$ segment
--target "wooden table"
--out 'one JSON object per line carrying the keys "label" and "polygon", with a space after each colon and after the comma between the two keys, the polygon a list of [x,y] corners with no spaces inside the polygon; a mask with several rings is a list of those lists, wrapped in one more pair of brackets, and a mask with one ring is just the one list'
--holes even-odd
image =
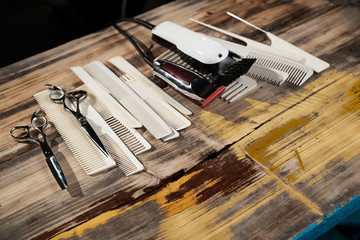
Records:
{"label": "wooden table", "polygon": [[[40,149],[34,144],[15,143],[9,136],[9,129],[16,125],[28,123],[31,115],[38,106],[33,95],[43,90],[43,84],[50,83],[70,90],[81,85],[81,81],[70,71],[70,66],[85,65],[95,60],[105,61],[115,56],[121,56],[128,60],[149,78],[153,79],[151,70],[137,54],[127,40],[110,27],[9,66],[0,70],[1,96],[0,143],[0,239],[230,239],[312,239],[328,229],[359,208],[360,178],[360,97],[360,9],[355,6],[345,6],[318,0],[286,1],[176,1],[143,14],[139,18],[158,24],[166,19],[200,32],[233,40],[188,20],[193,17],[258,41],[267,41],[263,34],[226,15],[225,11],[230,11],[271,32],[331,64],[330,68],[319,74],[315,74],[301,87],[289,83],[279,86],[259,81],[256,90],[231,104],[217,98],[205,111],[168,87],[164,89],[195,113],[189,117],[193,125],[180,133],[179,139],[168,142],[157,141],[146,130],[143,135],[152,145],[152,150],[138,156],[146,168],[143,172],[127,177],[117,168],[94,176],[86,175],[54,127],[47,129],[51,146],[61,165],[69,182],[69,189],[61,191],[51,175]],[[134,24],[127,23],[120,25],[157,56],[167,49],[152,40],[150,31]]]}

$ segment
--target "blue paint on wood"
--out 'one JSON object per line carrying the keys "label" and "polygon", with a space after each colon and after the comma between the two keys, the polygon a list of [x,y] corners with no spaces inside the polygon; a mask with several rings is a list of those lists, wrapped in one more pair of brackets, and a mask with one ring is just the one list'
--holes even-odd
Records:
{"label": "blue paint on wood", "polygon": [[303,232],[294,236],[293,239],[296,240],[307,240],[314,239],[318,237],[329,230],[336,225],[342,221],[353,213],[360,209],[360,195],[352,198],[349,202],[344,205],[336,205],[335,207],[329,215],[323,217],[322,221],[319,223],[315,223],[306,228]]}

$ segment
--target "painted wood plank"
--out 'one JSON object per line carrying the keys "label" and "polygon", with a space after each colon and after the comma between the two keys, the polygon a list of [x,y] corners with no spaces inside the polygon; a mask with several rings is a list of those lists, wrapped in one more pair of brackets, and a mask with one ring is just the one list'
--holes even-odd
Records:
{"label": "painted wood plank", "polygon": [[[257,31],[250,30],[243,24],[229,19],[223,12],[230,10],[260,22],[255,23],[323,58],[331,63],[332,68],[322,75],[314,75],[304,87],[300,88],[289,84],[279,87],[259,82],[259,87],[245,98],[229,105],[218,98],[206,111],[202,110],[170,89],[165,89],[193,111],[192,127],[182,133],[183,137],[166,145],[144,134],[154,146],[154,150],[139,157],[147,169],[142,173],[126,179],[116,169],[92,178],[85,175],[53,128],[49,129],[50,138],[58,153],[63,155],[61,164],[65,165],[72,186],[69,190],[60,192],[46,166],[40,151],[34,146],[17,144],[9,139],[8,131],[12,126],[27,122],[37,105],[32,96],[43,89],[43,84],[50,83],[61,86],[68,90],[78,87],[82,83],[68,70],[71,66],[84,65],[94,60],[104,61],[119,54],[127,59],[150,77],[151,69],[143,63],[129,43],[110,28],[71,42],[0,70],[1,113],[0,126],[0,200],[0,237],[24,239],[36,237],[41,240],[80,225],[61,236],[70,237],[74,231],[86,238],[103,237],[105,231],[108,238],[121,236],[169,238],[184,233],[202,237],[235,237],[275,239],[286,239],[299,233],[311,224],[322,221],[322,214],[329,214],[337,204],[345,204],[360,189],[353,182],[359,180],[354,173],[358,170],[358,141],[355,134],[348,138],[326,137],[330,135],[338,136],[343,131],[352,133],[357,126],[358,103],[357,88],[358,55],[359,35],[358,8],[337,6],[320,1],[266,2],[242,2],[236,5],[231,1],[176,1],[140,16],[157,24],[164,20],[170,20],[206,33],[214,33],[189,21],[188,17],[211,13],[208,17],[214,24],[260,40],[264,40]],[[125,23],[124,27],[157,55],[166,49],[145,36],[144,29]],[[235,142],[236,147],[245,150],[249,157],[232,148],[214,160],[212,154]],[[270,135],[268,144],[259,145],[268,151],[264,156],[253,151],[257,144]],[[249,174],[243,179],[235,178],[245,172]],[[191,219],[199,219],[199,224],[191,224]],[[276,216],[280,221],[274,222],[270,216]],[[170,183],[177,176],[181,179]],[[262,223],[261,229],[255,223]],[[321,124],[329,124],[328,129]],[[326,191],[334,187],[334,192]]]}
{"label": "painted wood plank", "polygon": [[200,164],[176,181],[170,183],[157,192],[146,198],[124,207],[106,212],[91,220],[57,236],[52,239],[86,239],[101,238],[101,234],[106,233],[108,239],[194,239],[286,239],[297,232],[299,225],[304,227],[316,220],[321,218],[321,214],[310,205],[304,204],[304,196],[290,188],[282,187],[286,184],[270,172],[265,171],[260,165],[246,157],[239,146],[235,145],[214,158]]}

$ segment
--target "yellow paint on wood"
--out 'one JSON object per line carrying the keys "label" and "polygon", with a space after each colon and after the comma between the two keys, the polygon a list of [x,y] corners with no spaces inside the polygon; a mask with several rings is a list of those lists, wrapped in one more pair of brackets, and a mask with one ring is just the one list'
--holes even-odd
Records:
{"label": "yellow paint on wood", "polygon": [[219,138],[227,142],[228,143],[232,143],[235,139],[236,141],[235,136],[228,135],[229,132],[237,131],[237,132],[241,130],[241,125],[238,124],[238,125],[224,119],[224,117],[208,111],[202,110],[199,115],[199,119],[203,122],[202,128],[212,134],[216,134]]}
{"label": "yellow paint on wood", "polygon": [[124,213],[125,212],[129,211],[135,207],[143,205],[149,201],[155,200],[160,205],[160,209],[168,212],[169,216],[177,213],[190,205],[195,204],[195,202],[193,201],[191,193],[187,193],[183,200],[177,202],[173,205],[167,203],[166,196],[174,192],[178,191],[182,184],[183,184],[190,179],[195,175],[201,172],[203,170],[200,170],[184,176],[177,181],[169,184],[163,189],[149,198],[143,201],[137,203],[128,207],[121,209],[113,210],[105,212],[96,217],[95,217],[88,221],[81,224],[70,230],[60,234],[51,239],[53,240],[64,239],[76,236],[82,237],[82,236],[86,230],[95,228],[98,226],[107,222],[111,219]]}
{"label": "yellow paint on wood", "polygon": [[[208,202],[197,204],[196,195],[215,184],[219,179],[207,183],[200,189],[191,189],[176,201],[168,201],[167,196],[172,193],[179,191],[182,185],[201,172],[201,170],[191,173],[168,185],[160,191],[149,198],[134,205],[121,209],[106,212],[72,229],[57,236],[53,239],[67,238],[76,235],[81,237],[87,229],[92,229],[127,211],[131,210],[135,207],[143,205],[150,201],[156,201],[159,205],[159,210],[165,213],[166,218],[161,222],[160,231],[160,237],[166,239],[177,237],[182,239],[194,237],[198,238],[227,239],[232,238],[231,227],[250,217],[258,207],[264,206],[277,197],[282,192],[287,191],[292,198],[300,200],[313,212],[320,215],[322,214],[317,206],[302,194],[275,176],[282,164],[278,164],[277,168],[268,163],[276,153],[268,153],[267,148],[282,139],[290,133],[312,123],[313,113],[303,117],[293,118],[287,121],[281,120],[281,124],[276,128],[267,127],[268,131],[264,136],[263,132],[255,133],[257,140],[248,145],[245,149],[249,156],[260,163],[269,174],[265,176],[253,184],[232,196],[230,200],[215,208],[208,210]],[[354,75],[341,72],[329,71],[313,82],[305,85],[306,91],[315,91],[332,81],[341,81],[347,84],[352,83],[353,87],[340,99],[344,106],[339,113],[345,114],[359,111],[359,97],[358,92],[360,87],[359,78],[354,81]],[[254,126],[254,123],[235,124],[221,116],[204,110],[198,116],[203,123],[202,128],[211,134],[215,134],[224,141],[231,143],[238,140],[240,134],[231,134],[235,132],[244,134],[249,132],[248,126]],[[258,119],[266,120],[270,116],[304,97],[300,95],[296,98],[295,94],[289,93],[289,98],[279,99],[279,104],[271,106],[267,103],[246,99],[252,105],[243,111],[250,120],[253,115]],[[260,186],[270,182],[275,181],[276,187],[252,203],[244,206],[231,217],[219,222],[221,215],[247,197]],[[295,147],[295,154],[298,159],[299,170],[305,171],[304,155],[308,165],[312,158],[304,151],[300,152]],[[312,184],[322,178],[332,170],[346,161],[344,160],[325,171],[316,170],[316,175],[308,184]],[[241,159],[245,157],[242,144],[251,138],[252,136],[234,145],[230,149]],[[287,175],[288,182],[293,182],[298,172],[292,172]],[[310,141],[313,151],[327,143],[315,145]],[[326,107],[327,98],[320,99],[321,107]],[[351,140],[348,151],[356,147],[356,142]],[[349,117],[348,121],[355,121]],[[260,110],[263,115],[258,115]]]}
{"label": "yellow paint on wood", "polygon": [[291,132],[296,130],[305,125],[309,123],[313,116],[314,115],[303,117],[291,120],[286,123],[280,127],[270,130],[266,135],[262,137],[258,140],[247,146],[245,150],[247,151],[248,155],[255,159],[264,165],[270,167],[268,163],[271,159],[276,153],[267,154],[267,147],[283,138],[283,137]]}
{"label": "yellow paint on wood", "polygon": [[111,210],[103,213],[98,216],[91,219],[75,227],[70,230],[64,232],[52,238],[52,240],[66,239],[75,236],[82,237],[84,233],[86,230],[95,228],[98,226],[107,222],[111,219],[125,212],[130,210],[135,207],[143,204],[146,202],[140,202],[124,209]]}
{"label": "yellow paint on wood", "polygon": [[344,106],[344,110],[340,113],[342,114],[349,113],[354,113],[359,111],[360,109],[360,78],[358,78],[358,79],[354,84],[351,89],[348,90],[346,95],[341,98],[341,100],[345,100],[346,98],[350,98],[349,99]]}

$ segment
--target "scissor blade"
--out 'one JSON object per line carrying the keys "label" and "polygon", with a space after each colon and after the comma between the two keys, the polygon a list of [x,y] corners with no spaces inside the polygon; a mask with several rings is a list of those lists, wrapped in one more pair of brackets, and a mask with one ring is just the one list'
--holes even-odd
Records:
{"label": "scissor blade", "polygon": [[95,144],[103,153],[104,155],[108,157],[109,155],[104,146],[97,135],[94,130],[88,122],[84,123],[82,123],[82,128],[89,137]]}

